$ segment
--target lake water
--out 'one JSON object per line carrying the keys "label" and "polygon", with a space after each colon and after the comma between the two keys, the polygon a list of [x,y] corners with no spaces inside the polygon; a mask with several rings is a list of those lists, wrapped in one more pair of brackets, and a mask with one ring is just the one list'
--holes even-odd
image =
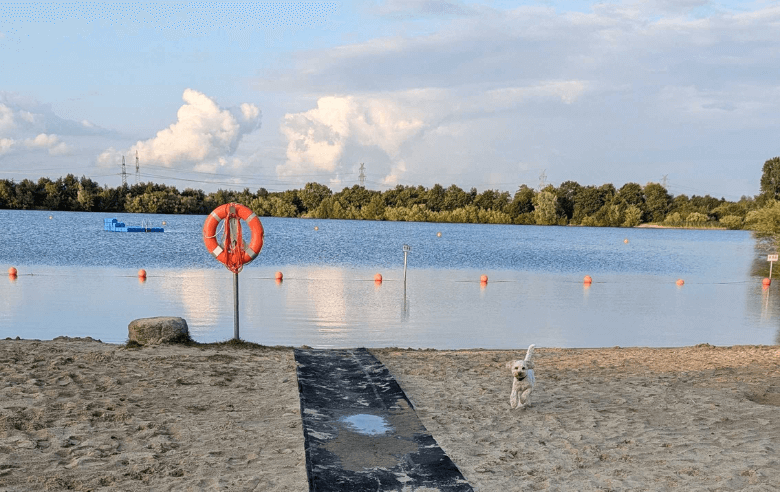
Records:
{"label": "lake water", "polygon": [[[528,345],[564,347],[723,345],[780,343],[780,303],[777,282],[765,291],[754,272],[765,264],[766,254],[747,231],[594,228],[410,223],[264,218],[265,244],[260,255],[240,273],[240,338],[262,344],[322,347],[524,348]],[[205,216],[112,214],[0,210],[0,223],[6,239],[0,244],[0,267],[4,273],[11,265],[19,269],[19,278],[0,281],[0,337],[51,339],[59,335],[88,336],[117,344],[126,341],[128,323],[137,317],[178,316],[185,318],[196,341],[221,341],[233,337],[233,276],[205,250],[200,233]],[[115,233],[103,231],[103,219],[112,217],[135,227],[145,219],[165,228],[165,233]],[[406,289],[403,282],[403,244],[410,245]],[[149,273],[144,283],[135,276],[141,267]],[[581,282],[586,273],[595,280],[589,288]],[[274,272],[283,271],[284,282],[275,282]],[[375,272],[384,275],[381,285],[373,281]],[[481,274],[489,275],[489,284],[480,286]],[[674,284],[679,277],[686,281],[682,288]]]}

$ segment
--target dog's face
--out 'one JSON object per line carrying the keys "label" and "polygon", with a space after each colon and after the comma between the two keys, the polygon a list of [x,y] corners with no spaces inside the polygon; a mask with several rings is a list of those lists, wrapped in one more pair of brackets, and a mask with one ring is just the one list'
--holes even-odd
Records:
{"label": "dog's face", "polygon": [[527,375],[527,371],[530,369],[533,369],[533,362],[529,361],[521,360],[515,360],[517,361],[508,362],[507,366],[511,371],[514,378],[520,380],[524,379]]}

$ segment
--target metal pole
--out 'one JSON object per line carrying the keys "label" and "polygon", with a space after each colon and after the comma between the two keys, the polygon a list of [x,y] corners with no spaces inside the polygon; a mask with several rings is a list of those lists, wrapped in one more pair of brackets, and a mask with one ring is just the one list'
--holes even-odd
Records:
{"label": "metal pole", "polygon": [[407,270],[407,255],[410,250],[410,247],[404,243],[403,247],[404,255],[404,292],[406,289],[406,280],[407,274],[406,276]]}
{"label": "metal pole", "polygon": [[407,268],[407,256],[408,252],[406,251],[404,251],[404,288],[406,288]]}
{"label": "metal pole", "polygon": [[239,339],[239,306],[238,273],[234,273],[233,285],[234,297],[234,339],[237,340]]}
{"label": "metal pole", "polygon": [[770,261],[770,269],[769,278],[773,277],[772,276],[772,270],[773,262]]}

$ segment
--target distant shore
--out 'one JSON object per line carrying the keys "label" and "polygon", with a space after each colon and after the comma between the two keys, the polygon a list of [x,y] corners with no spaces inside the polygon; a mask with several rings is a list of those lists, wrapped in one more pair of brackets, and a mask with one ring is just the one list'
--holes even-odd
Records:
{"label": "distant shore", "polygon": [[635,226],[635,228],[649,228],[672,229],[682,229],[705,230],[729,230],[724,227],[703,227],[681,226],[669,226],[657,224],[644,223],[639,225]]}
{"label": "distant shore", "polygon": [[[535,355],[537,384],[530,409],[509,410],[510,375],[504,363],[523,356],[526,349],[441,351],[431,350],[371,349],[400,383],[426,427],[477,491],[548,489],[588,490],[737,489],[779,487],[777,445],[780,440],[780,420],[776,419],[780,400],[780,346],[715,347],[705,344],[693,347],[574,349],[537,348]],[[92,340],[60,338],[50,341],[0,339],[0,490],[177,490],[200,489],[308,491],[293,349],[247,345],[162,346],[133,349]]]}

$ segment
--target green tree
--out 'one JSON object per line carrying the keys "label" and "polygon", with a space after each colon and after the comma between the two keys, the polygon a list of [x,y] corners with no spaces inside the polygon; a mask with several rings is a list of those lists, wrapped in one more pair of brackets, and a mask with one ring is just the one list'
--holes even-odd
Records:
{"label": "green tree", "polygon": [[748,213],[745,220],[746,225],[760,235],[769,236],[773,236],[776,242],[780,242],[780,201],[769,201],[766,206]]}
{"label": "green tree", "polygon": [[664,187],[657,183],[649,183],[645,185],[643,192],[644,196],[647,213],[647,219],[645,220],[658,223],[664,220],[672,202],[672,197]]}
{"label": "green tree", "polygon": [[305,185],[303,189],[299,194],[305,213],[314,212],[325,198],[332,196],[332,191],[327,186],[314,182],[310,182]]}
{"label": "green tree", "polygon": [[760,182],[760,195],[764,203],[770,200],[780,200],[780,157],[775,157],[765,161],[762,171],[762,176]]}
{"label": "green tree", "polygon": [[574,197],[574,203],[572,221],[573,224],[593,225],[591,224],[584,224],[583,221],[586,217],[593,217],[604,205],[604,194],[597,188],[593,186],[580,187]]}
{"label": "green tree", "polygon": [[383,220],[384,218],[385,207],[384,200],[380,194],[376,194],[371,200],[368,205],[364,206],[361,210],[361,215],[363,219],[370,220]]}
{"label": "green tree", "polygon": [[641,207],[645,202],[643,189],[639,184],[630,182],[623,185],[618,192],[616,196],[620,203],[623,203],[627,205],[635,205]]}
{"label": "green tree", "polygon": [[642,210],[636,205],[630,205],[623,211],[623,220],[622,227],[635,227],[641,223],[641,219],[643,214]]}
{"label": "green tree", "polygon": [[[534,190],[523,183],[518,189],[513,198],[512,202],[510,203],[508,212],[511,216],[516,218],[524,214],[531,214],[534,210],[534,198],[536,194]],[[536,222],[535,221],[530,223],[532,224]]]}
{"label": "green tree", "polygon": [[28,179],[24,179],[15,185],[15,194],[16,208],[24,210],[33,209],[35,204],[36,184],[32,181]]}
{"label": "green tree", "polygon": [[[262,197],[259,196],[251,201],[249,206],[252,211],[257,215],[261,217],[267,217],[272,216],[272,205],[269,197],[267,195]],[[326,216],[321,218],[327,218]]]}
{"label": "green tree", "polygon": [[0,181],[0,208],[16,209],[16,197],[15,184],[13,180],[4,179]]}
{"label": "green tree", "polygon": [[79,209],[79,204],[77,200],[77,196],[80,182],[73,174],[68,174],[63,178],[58,179],[56,183],[60,189],[62,200],[60,205],[62,210],[70,210],[74,211]]}
{"label": "green tree", "polygon": [[571,220],[574,215],[575,201],[576,197],[582,188],[576,181],[566,181],[561,184],[556,191],[562,211],[568,220]]}
{"label": "green tree", "polygon": [[615,227],[620,226],[623,220],[623,213],[620,205],[613,200],[603,206],[600,215],[600,225]]}
{"label": "green tree", "polygon": [[668,226],[677,226],[681,224],[683,219],[679,212],[672,212],[666,216],[665,221],[664,219],[664,224]]}
{"label": "green tree", "polygon": [[426,205],[429,211],[437,212],[445,208],[444,207],[446,194],[446,192],[441,185],[437,183],[432,188],[427,191],[426,198]]}
{"label": "green tree", "polygon": [[298,213],[298,210],[294,204],[280,196],[270,196],[271,208],[271,214],[275,217],[285,217],[289,218],[296,217]]}
{"label": "green tree", "polygon": [[705,214],[697,212],[691,212],[685,219],[687,223],[696,226],[700,226],[707,222],[708,217]]}
{"label": "green tree", "polygon": [[537,225],[557,225],[562,214],[562,211],[556,194],[553,187],[549,186],[535,196],[534,207],[534,214]]}
{"label": "green tree", "polygon": [[743,218],[735,215],[728,215],[721,218],[719,223],[728,229],[733,230],[737,230],[742,229],[743,222],[744,222]]}
{"label": "green tree", "polygon": [[81,180],[79,181],[77,194],[78,210],[85,211],[92,211],[99,194],[101,193],[101,190],[95,182],[88,178],[82,176]]}
{"label": "green tree", "polygon": [[471,196],[455,184],[451,184],[445,191],[443,210],[453,211],[457,209],[465,207],[471,203]]}

